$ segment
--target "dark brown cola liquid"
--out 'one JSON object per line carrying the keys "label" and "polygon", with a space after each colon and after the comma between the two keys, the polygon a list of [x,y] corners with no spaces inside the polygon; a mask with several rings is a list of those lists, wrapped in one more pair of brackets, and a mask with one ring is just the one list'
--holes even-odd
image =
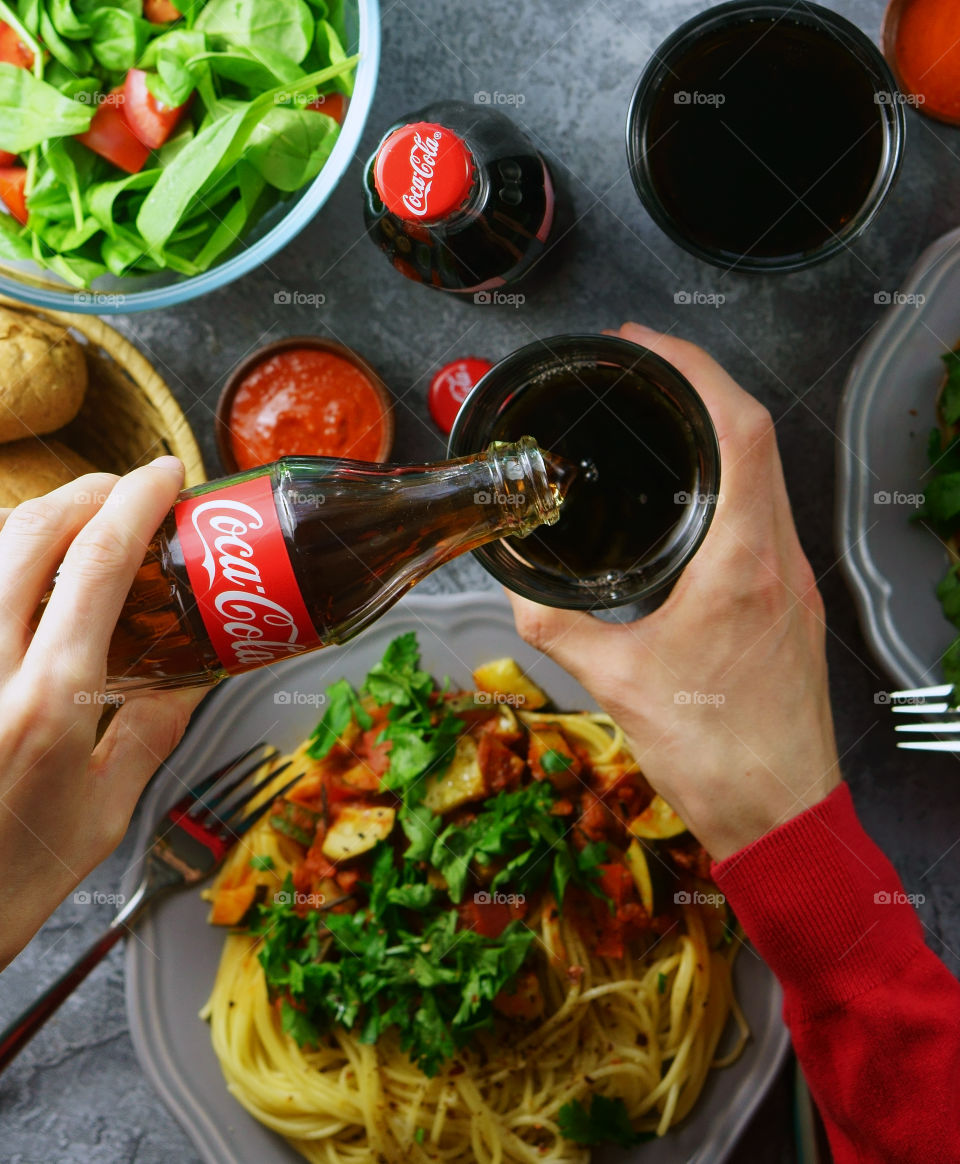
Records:
{"label": "dark brown cola liquid", "polygon": [[852,219],[865,202],[881,165],[883,145],[882,121],[871,79],[846,46],[832,34],[784,16],[777,19],[755,19],[706,32],[674,62],[650,114],[647,161],[654,190],[679,231],[693,243],[734,256],[785,257],[820,247]]}
{"label": "dark brown cola liquid", "polygon": [[691,431],[677,409],[640,374],[614,366],[582,365],[549,372],[522,390],[503,410],[495,423],[494,439],[508,440],[529,430],[537,434],[538,442],[562,458],[580,465],[582,470],[567,493],[559,520],[553,527],[537,529],[521,541],[510,539],[516,553],[531,565],[547,573],[586,580],[630,572],[664,548],[689,512],[698,483],[698,461]]}

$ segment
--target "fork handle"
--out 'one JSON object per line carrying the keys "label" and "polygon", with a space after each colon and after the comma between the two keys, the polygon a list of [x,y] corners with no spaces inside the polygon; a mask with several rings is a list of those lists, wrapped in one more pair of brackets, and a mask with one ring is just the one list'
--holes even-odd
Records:
{"label": "fork handle", "polygon": [[0,1033],[0,1073],[6,1068],[64,1001],[103,959],[124,934],[128,925],[141,911],[150,899],[142,885],[124,906],[101,936],[33,1004]]}

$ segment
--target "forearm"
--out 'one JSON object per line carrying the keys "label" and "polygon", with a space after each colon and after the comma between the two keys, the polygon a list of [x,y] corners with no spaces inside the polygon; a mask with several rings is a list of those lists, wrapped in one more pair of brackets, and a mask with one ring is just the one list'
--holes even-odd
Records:
{"label": "forearm", "polygon": [[891,864],[860,827],[845,785],[819,804],[714,867],[715,879],[755,945],[784,986],[784,1013],[803,1069],[826,1122],[837,1164],[883,1161],[924,1164],[960,1158],[960,985],[924,944],[921,925]]}

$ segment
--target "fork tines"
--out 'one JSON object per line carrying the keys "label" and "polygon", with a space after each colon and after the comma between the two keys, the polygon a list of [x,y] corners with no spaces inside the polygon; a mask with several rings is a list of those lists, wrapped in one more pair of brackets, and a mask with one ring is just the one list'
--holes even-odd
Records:
{"label": "fork tines", "polygon": [[[953,684],[942,684],[923,688],[904,690],[890,693],[890,704],[892,713],[902,715],[958,715],[960,709],[951,705],[949,698],[953,692]],[[897,724],[895,730],[899,733],[909,733],[922,736],[941,736],[960,735],[960,719],[950,719],[946,721]],[[960,753],[960,739],[912,739],[899,741],[897,746],[902,749]]]}

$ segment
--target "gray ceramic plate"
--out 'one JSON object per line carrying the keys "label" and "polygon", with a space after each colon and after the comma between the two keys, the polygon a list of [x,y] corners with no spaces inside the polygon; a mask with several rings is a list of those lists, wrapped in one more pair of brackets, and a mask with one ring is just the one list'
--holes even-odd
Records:
{"label": "gray ceramic plate", "polygon": [[[475,593],[404,600],[364,634],[343,648],[332,648],[232,680],[205,705],[180,748],[155,778],[145,802],[138,852],[149,842],[149,823],[182,792],[182,787],[263,737],[284,749],[291,749],[309,733],[318,718],[318,710],[305,701],[342,675],[359,682],[396,634],[412,629],[418,632],[425,667],[438,676],[449,675],[455,684],[469,685],[472,665],[510,653],[565,708],[596,706],[573,679],[518,639],[507,603],[496,595]],[[228,1094],[204,1024],[196,1015],[210,993],[224,934],[205,924],[208,907],[194,891],[161,902],[126,945],[127,1007],[133,1040],[141,1065],[208,1164],[294,1164],[302,1159],[280,1138],[256,1122]],[[788,1035],[780,1019],[781,994],[773,975],[750,949],[744,949],[736,962],[737,990],[754,1035],[741,1059],[733,1066],[712,1075],[691,1119],[662,1141],[646,1144],[636,1158],[646,1164],[722,1164],[772,1081],[788,1049]],[[138,871],[133,869],[123,889],[130,894]]]}
{"label": "gray ceramic plate", "polygon": [[927,477],[927,437],[933,425],[936,394],[944,373],[940,354],[960,340],[960,232],[958,228],[935,242],[921,256],[889,310],[863,346],[848,375],[840,409],[838,432],[837,550],[859,609],[863,632],[877,657],[902,687],[917,687],[940,681],[938,661],[956,633],[943,616],[934,589],[947,568],[947,552],[931,533],[908,520]]}

